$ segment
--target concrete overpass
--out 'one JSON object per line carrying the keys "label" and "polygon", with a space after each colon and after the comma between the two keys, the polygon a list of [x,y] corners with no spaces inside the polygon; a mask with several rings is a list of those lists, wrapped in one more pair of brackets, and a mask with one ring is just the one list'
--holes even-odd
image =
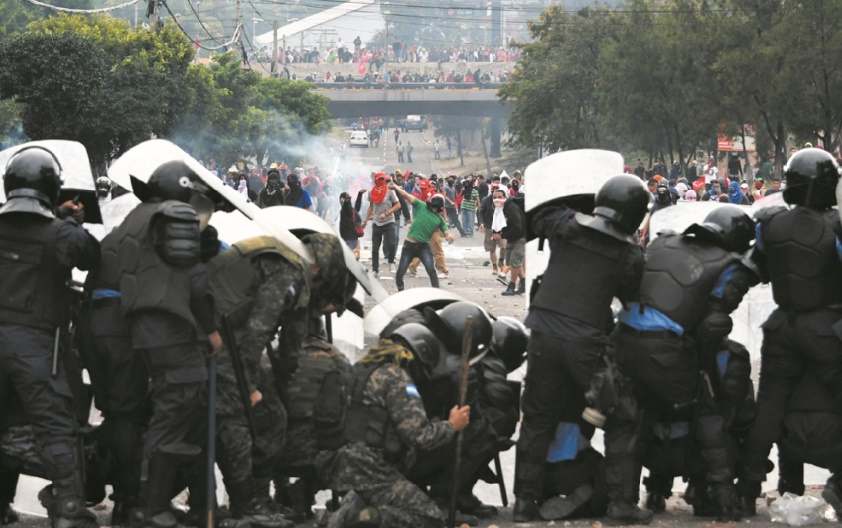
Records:
{"label": "concrete overpass", "polygon": [[328,109],[334,118],[350,118],[379,116],[422,115],[441,115],[474,116],[496,118],[506,118],[511,111],[511,103],[501,103],[497,96],[497,88],[458,88],[445,85],[416,87],[325,88],[323,82],[321,86],[317,86],[313,91],[330,99]]}

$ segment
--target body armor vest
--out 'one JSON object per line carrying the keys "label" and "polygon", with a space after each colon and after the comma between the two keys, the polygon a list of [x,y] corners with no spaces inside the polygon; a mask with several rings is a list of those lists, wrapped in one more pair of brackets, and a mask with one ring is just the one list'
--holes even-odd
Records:
{"label": "body armor vest", "polygon": [[338,353],[331,344],[319,339],[308,339],[303,345],[304,350],[298,361],[298,366],[287,389],[287,394],[289,403],[287,411],[291,420],[300,419],[310,419],[313,415],[313,408],[323,381],[328,373],[336,369],[338,362],[342,360],[335,357]]}
{"label": "body armor vest", "polygon": [[532,302],[532,306],[574,319],[599,329],[606,330],[612,319],[610,307],[613,299],[622,285],[627,272],[625,268],[628,253],[634,246],[580,225],[574,217],[562,229],[561,240],[553,245],[549,262],[540,287]]}
{"label": "body armor vest", "polygon": [[99,264],[97,268],[89,273],[86,280],[85,289],[88,294],[96,289],[102,289],[116,291],[120,292],[121,269],[119,257],[119,239],[116,230],[110,233],[103,238],[100,243],[101,253]]}
{"label": "body armor vest", "polygon": [[168,208],[172,206],[171,202],[140,203],[126,218],[118,229],[119,252],[121,276],[119,289],[122,295],[122,304],[123,314],[128,316],[136,312],[147,310],[164,311],[177,316],[195,325],[195,321],[190,305],[192,286],[191,279],[186,271],[168,264],[159,256],[153,241],[152,222]]}
{"label": "body armor vest", "polygon": [[67,325],[69,303],[66,282],[71,276],[70,269],[63,268],[57,260],[56,251],[57,238],[62,222],[55,219],[49,219],[31,214],[0,214],[0,322],[54,331],[56,327]]}
{"label": "body armor vest", "polygon": [[739,261],[737,256],[711,243],[698,240],[694,237],[675,234],[665,234],[660,236],[647,248],[645,266],[640,288],[640,305],[656,309],[678,324],[686,331],[692,331],[707,312],[707,305],[720,274],[731,264]]}
{"label": "body armor vest", "polygon": [[[272,236],[260,236],[240,241],[221,254],[213,258],[207,265],[208,274],[213,289],[216,308],[218,313],[228,316],[234,329],[243,326],[251,310],[256,292],[260,284],[252,262],[256,257],[267,254],[275,254],[302,270],[302,276],[310,277],[300,257]],[[309,304],[309,279],[307,286],[299,293],[297,306],[291,308],[303,308]]]}
{"label": "body armor vest", "polygon": [[766,258],[775,302],[784,310],[807,311],[842,303],[842,267],[837,250],[837,234],[840,222],[837,211],[820,212],[804,207],[798,207],[791,210],[783,210],[761,219],[762,224],[761,235],[763,248]]}
{"label": "body armor vest", "polygon": [[344,433],[344,437],[347,442],[361,441],[372,448],[383,450],[387,461],[394,462],[398,460],[403,451],[403,445],[398,435],[397,430],[391,420],[387,409],[382,407],[363,404],[363,395],[371,374],[383,365],[380,364],[372,364],[358,363],[353,366],[354,378],[350,406],[347,413]]}

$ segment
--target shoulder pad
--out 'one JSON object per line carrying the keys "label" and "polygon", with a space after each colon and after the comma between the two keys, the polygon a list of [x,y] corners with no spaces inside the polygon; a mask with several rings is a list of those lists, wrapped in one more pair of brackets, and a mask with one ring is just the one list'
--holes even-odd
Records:
{"label": "shoulder pad", "polygon": [[832,230],[838,237],[842,238],[842,221],[840,221],[840,214],[838,209],[831,209],[824,212],[823,215],[825,220],[831,228]]}
{"label": "shoulder pad", "polygon": [[729,339],[726,339],[725,344],[726,349],[731,353],[744,359],[749,360],[750,358],[750,354],[743,344]]}
{"label": "shoulder pad", "polygon": [[762,222],[767,220],[773,216],[787,210],[787,208],[783,206],[774,206],[761,209],[754,214],[755,218],[757,222]]}
{"label": "shoulder pad", "polygon": [[187,222],[199,222],[198,216],[194,208],[189,204],[173,200],[169,200],[160,204],[158,210],[158,214],[170,218]]}
{"label": "shoulder pad", "polygon": [[314,350],[326,352],[331,352],[336,350],[334,346],[328,342],[323,339],[316,337],[310,337],[306,338],[303,344],[303,347],[308,350]]}
{"label": "shoulder pad", "polygon": [[761,271],[753,259],[754,251],[755,253],[757,247],[753,246],[744,254],[732,253],[737,260],[746,268],[754,274],[755,274],[759,281],[762,276]]}

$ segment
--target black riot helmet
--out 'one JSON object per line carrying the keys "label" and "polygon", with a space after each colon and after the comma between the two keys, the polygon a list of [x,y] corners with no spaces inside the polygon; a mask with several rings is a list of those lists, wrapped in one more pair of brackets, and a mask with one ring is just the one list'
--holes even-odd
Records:
{"label": "black riot helmet", "polygon": [[108,177],[104,176],[100,176],[95,182],[96,194],[98,198],[106,198],[110,194],[112,187],[112,181]]}
{"label": "black riot helmet", "polygon": [[17,198],[27,198],[36,200],[52,210],[56,205],[61,187],[61,166],[54,154],[45,148],[37,146],[30,146],[22,149],[15,153],[9,160],[6,166],[4,176],[4,189],[8,201]]}
{"label": "black riot helmet", "polygon": [[444,209],[445,204],[443,196],[437,194],[433,196],[429,199],[428,205],[434,212],[439,213]]}
{"label": "black riot helmet", "polygon": [[474,355],[488,346],[492,336],[491,322],[485,311],[477,304],[466,301],[459,301],[448,305],[437,312],[431,308],[425,308],[425,318],[429,327],[440,340],[448,352],[457,355],[461,354],[463,338],[467,316],[473,316],[473,328],[470,355]]}
{"label": "black riot helmet", "polygon": [[837,203],[835,189],[839,179],[839,167],[834,157],[823,149],[813,148],[806,148],[795,153],[788,162],[785,168],[787,186],[783,193],[784,199],[788,204],[823,209],[831,207]]}
{"label": "black riot helmet", "polygon": [[526,359],[526,354],[528,342],[528,338],[526,328],[522,322],[510,316],[499,316],[492,324],[492,330],[493,334],[491,344],[492,351],[505,365],[508,372],[512,372],[521,366]]}
{"label": "black riot helmet", "polygon": [[145,202],[154,198],[165,200],[176,200],[189,204],[193,188],[193,182],[199,179],[198,175],[183,161],[176,160],[163,163],[150,175],[149,180],[145,183],[132,176],[132,187],[136,196]]}
{"label": "black riot helmet", "polygon": [[633,237],[644,218],[653,199],[652,193],[646,188],[640,179],[632,175],[623,174],[610,178],[600,189],[595,196],[593,216],[577,215],[577,220],[580,224],[618,239],[629,242],[634,242]]}
{"label": "black riot helmet", "polygon": [[392,339],[396,339],[412,351],[415,358],[419,363],[424,374],[427,378],[431,377],[434,367],[438,364],[440,356],[441,343],[429,328],[419,323],[407,323],[392,331],[388,337]]}
{"label": "black riot helmet", "polygon": [[749,215],[738,207],[730,205],[720,205],[712,210],[705,218],[702,224],[694,224],[685,229],[685,234],[692,234],[701,238],[706,238],[727,251],[739,253],[746,253],[755,237],[755,224]]}

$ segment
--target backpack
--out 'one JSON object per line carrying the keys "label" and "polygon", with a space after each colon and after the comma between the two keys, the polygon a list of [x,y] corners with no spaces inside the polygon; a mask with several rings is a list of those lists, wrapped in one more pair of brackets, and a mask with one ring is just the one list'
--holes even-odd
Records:
{"label": "backpack", "polygon": [[354,365],[342,364],[324,377],[313,408],[313,424],[318,448],[324,450],[336,450],[350,442],[362,442],[370,447],[382,450],[386,461],[395,464],[402,456],[404,448],[396,429],[390,421],[388,411],[383,408],[362,405],[363,392],[372,373],[382,365],[358,363]]}
{"label": "backpack", "polygon": [[354,381],[354,369],[350,364],[342,363],[324,376],[313,407],[313,424],[318,447],[325,450],[337,450],[345,444],[345,428],[347,415],[351,404]]}

